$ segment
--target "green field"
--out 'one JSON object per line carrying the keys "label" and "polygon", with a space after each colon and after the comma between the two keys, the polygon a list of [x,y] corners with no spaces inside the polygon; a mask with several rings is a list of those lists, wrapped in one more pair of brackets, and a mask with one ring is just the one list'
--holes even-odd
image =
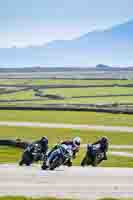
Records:
{"label": "green field", "polygon": [[38,85],[55,84],[106,84],[104,83],[109,84],[129,84],[133,83],[133,80],[70,80],[54,79],[56,80],[48,79],[31,79],[27,80],[21,79],[16,79],[12,80],[6,79],[1,79],[0,82],[0,84],[8,84],[6,85],[15,84],[26,84],[24,85],[30,84],[28,85],[33,84]]}
{"label": "green field", "polygon": [[[41,89],[42,92],[44,92],[44,94],[52,94],[61,95],[67,98],[69,97],[69,98],[73,96],[88,96],[105,95],[128,94],[133,94],[133,89],[130,87],[112,87],[106,88],[102,87],[98,88],[93,88],[89,87],[91,88],[66,88],[48,89]],[[35,97],[34,94],[36,93],[31,90],[29,92],[29,90],[27,91],[21,91],[16,93],[8,94],[0,94],[0,99],[13,99],[11,98],[18,99],[27,99]],[[104,98],[108,98],[106,97],[101,97]],[[111,98],[115,98],[117,97],[113,97]]]}
{"label": "green field", "polygon": [[[22,100],[24,101],[18,102],[12,102],[12,100],[16,100],[13,96],[11,97],[10,102],[1,102],[0,105],[6,105],[23,106],[27,106],[31,105],[36,107],[37,106],[42,106],[46,104],[114,104],[121,103],[125,104],[133,103],[133,96],[121,97],[120,96],[114,97],[104,97],[88,98],[76,98],[68,99],[70,98],[63,100],[58,100],[38,97],[34,97],[34,94],[32,99],[30,97],[30,102],[25,100],[29,99],[29,98],[25,99],[23,99],[19,97],[17,98]],[[8,100],[10,99],[1,98],[1,100]],[[29,94],[26,94],[27,98]],[[31,100],[33,99],[37,99],[35,100]],[[133,109],[133,104],[132,107]],[[88,107],[90,107],[89,105]]]}
{"label": "green field", "polygon": [[31,90],[27,91],[22,91],[14,93],[8,94],[0,94],[0,99],[4,99],[7,100],[5,99],[9,100],[10,98],[10,100],[17,99],[26,99],[24,100],[29,99],[30,99],[34,97],[34,92]]}
{"label": "green field", "polygon": [[0,121],[22,121],[41,122],[60,123],[80,124],[88,124],[93,125],[91,124],[100,125],[104,125],[123,126],[133,126],[133,117],[132,115],[122,114],[115,114],[103,113],[89,112],[85,112],[65,111],[14,111],[0,110]]}
{"label": "green field", "polygon": [[[53,94],[62,95],[66,97],[79,96],[88,96],[99,95],[103,95],[120,94],[133,94],[133,90],[130,86],[129,88],[123,87],[112,87],[106,88],[102,87],[98,88],[93,88],[89,87],[91,88],[65,88],[49,89],[44,89],[44,93],[47,94]],[[9,94],[7,94],[7,96],[3,94],[0,95],[1,98],[11,98],[13,94],[15,99],[20,99],[18,98],[23,99],[23,92],[20,92],[18,91],[17,93]],[[34,93],[35,92],[24,91],[24,92],[26,95],[26,97],[24,98],[31,97]],[[41,91],[43,91],[42,89]]]}
{"label": "green field", "polygon": [[32,80],[31,79],[30,84],[39,84],[37,85],[41,84],[39,85],[48,84],[93,84],[91,85],[96,84],[106,84],[104,83],[109,84],[132,84],[133,82],[133,80],[64,80],[58,79],[54,80],[50,79],[41,80],[37,79],[39,80]]}
{"label": "green field", "polygon": [[122,87],[112,87],[106,88],[102,87],[104,88],[67,88],[53,89],[49,89],[45,91],[44,89],[44,91],[51,94],[55,94],[62,95],[66,97],[79,96],[90,96],[101,95],[122,94],[133,94],[133,90],[130,86],[130,88]]}
{"label": "green field", "polygon": [[133,145],[133,135],[132,133],[122,132],[124,133],[115,132],[111,132],[86,130],[78,131],[80,130],[64,129],[52,128],[54,129],[48,128],[41,128],[21,127],[11,127],[1,126],[0,129],[0,138],[20,138],[24,139],[29,140],[29,141],[34,140],[44,135],[45,135],[49,138],[49,142],[51,145],[56,143],[60,141],[65,139],[69,139],[76,136],[80,136],[83,144],[88,143],[94,142],[97,138],[101,136],[106,135],[108,136],[111,144],[116,145],[120,145],[118,144],[125,145]]}
{"label": "green field", "polygon": [[[116,87],[111,87],[105,88],[107,87],[93,88],[65,88],[49,89],[41,90],[43,94],[51,94],[64,96],[66,98],[63,100],[52,100],[45,98],[44,101],[40,101],[39,103],[39,100],[32,102],[33,101],[29,102],[33,104],[42,104],[40,105],[47,103],[117,103],[115,102],[120,103],[130,102],[129,103],[133,102],[133,96],[123,97],[117,96],[119,97],[98,97],[88,98],[90,97],[85,98],[81,97],[82,98],[73,99],[70,97],[75,96],[82,96],[111,95],[129,94],[133,94],[133,90],[132,87],[120,87],[114,86]],[[107,84],[129,84],[133,83],[133,80],[57,80],[43,80],[37,79],[39,80],[1,80],[0,83],[3,84],[14,84],[18,85],[23,84],[26,86],[31,85],[42,85],[51,84],[56,85],[54,84],[59,84],[64,85],[62,84],[81,85],[89,85],[94,84],[92,85]],[[10,94],[0,94],[0,99],[9,100],[17,100],[21,99],[25,100],[30,99],[38,99],[38,98],[42,99],[42,97],[35,96],[35,92],[33,90],[29,90],[27,91],[22,91]],[[14,105],[18,105],[18,103],[14,103]]]}
{"label": "green field", "polygon": [[[133,94],[133,89],[126,87],[117,87],[105,88],[101,87],[99,88],[69,88],[40,90],[45,94],[56,94],[61,95],[67,98],[64,100],[52,100],[35,96],[35,92],[33,90],[25,91],[21,91],[16,93],[8,94],[4,94],[0,95],[0,100],[4,99],[5,100],[13,100],[17,99],[18,100],[22,99],[26,102],[6,102],[0,103],[1,106],[9,105],[16,106],[42,106],[46,104],[53,104],[57,103],[62,104],[69,104],[74,103],[78,104],[80,103],[84,104],[95,103],[133,103],[133,96],[123,97],[117,96],[119,97],[113,97],[79,98],[75,98],[71,99],[71,96],[81,96],[111,94]],[[6,111],[0,111],[0,120],[28,121],[52,122],[65,123],[83,124],[112,125],[129,126],[133,126],[133,119],[131,115],[113,114],[98,113],[86,112],[77,112],[41,111],[8,111],[8,115]],[[7,84],[21,84],[30,85],[34,84],[39,85],[39,84],[43,85],[48,84],[79,84],[83,85],[88,84],[98,84],[96,85],[103,84],[129,84],[133,83],[133,80],[58,80],[60,79],[54,80],[39,79],[37,80],[10,80],[1,80],[0,83]],[[29,99],[32,101],[25,101]]]}

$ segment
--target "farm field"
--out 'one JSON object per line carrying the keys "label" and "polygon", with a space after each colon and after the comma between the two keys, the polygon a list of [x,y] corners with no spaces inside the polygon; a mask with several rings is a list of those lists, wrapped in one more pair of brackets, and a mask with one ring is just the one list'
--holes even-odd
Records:
{"label": "farm field", "polygon": [[[23,100],[19,95],[15,95],[17,96],[17,100],[14,98],[14,94],[13,96],[12,94],[10,98],[7,98],[8,94],[5,99],[5,97],[0,98],[0,105],[2,106],[6,106],[10,105],[19,106],[19,105],[21,106],[26,105],[24,106],[29,106],[29,104],[34,107],[39,106],[39,105],[43,107],[43,105],[50,104],[58,104],[56,105],[65,104],[65,105],[72,104],[82,104],[83,107],[83,104],[104,104],[118,104],[119,106],[120,102],[122,104],[126,104],[125,107],[133,107],[133,96],[117,97],[100,97],[88,98],[90,97],[85,98],[69,99],[61,100],[57,100],[45,98],[37,98],[33,96],[33,98],[30,97],[30,100],[29,98],[29,94],[26,94],[25,98]],[[27,100],[26,98],[27,95]],[[18,100],[20,101],[16,101]],[[130,105],[131,103],[132,105]],[[24,94],[25,96],[25,93]],[[89,108],[89,105],[88,106]],[[124,108],[124,105],[123,106]]]}
{"label": "farm field", "polygon": [[30,85],[34,84],[32,85],[40,85],[57,84],[79,84],[77,85],[81,84],[86,85],[86,84],[90,85],[99,84],[99,85],[106,84],[132,84],[133,82],[133,80],[119,80],[121,79],[115,80],[80,80],[76,79],[78,80],[64,79],[65,80],[61,79],[34,79],[30,78],[32,79],[11,79],[13,80],[9,79],[2,79],[0,80],[0,84],[5,84],[10,85],[15,84],[19,85],[21,84]]}
{"label": "farm field", "polygon": [[[113,87],[111,88],[66,88],[54,89],[50,89],[40,90],[43,92],[47,94],[53,94],[62,95],[66,97],[79,97],[84,98],[81,96],[90,97],[88,96],[104,95],[123,94],[132,94],[133,96],[133,90],[130,86],[130,88],[122,87]],[[34,91],[30,90],[28,91],[17,91],[16,93],[12,94],[2,94],[0,95],[0,99],[2,99],[9,98],[9,99],[14,97],[14,99],[24,99],[36,97],[35,95],[34,97]],[[103,96],[102,98],[104,98]],[[86,101],[87,103],[87,100]]]}
{"label": "farm field", "polygon": [[[118,87],[118,84],[129,84],[133,84],[133,80],[59,80],[61,79],[53,80],[44,80],[40,79],[34,80],[25,80],[27,79],[21,80],[22,79],[10,80],[0,80],[0,84],[5,84],[5,86],[1,86],[0,91],[0,101],[1,99],[0,105],[3,106],[7,105],[18,106],[29,106],[29,104],[32,106],[42,106],[46,104],[102,104],[118,104],[122,103],[127,105],[132,104],[133,100],[133,91],[132,87]],[[61,86],[65,84],[69,88],[44,88],[46,89],[40,88],[39,90],[39,86],[52,85],[56,87],[56,84]],[[100,85],[109,85],[112,84],[117,84],[117,85],[109,87],[98,87]],[[85,87],[88,85],[96,85],[97,87]],[[72,85],[75,86],[77,85],[78,88],[71,88]],[[63,98],[64,99],[55,98],[55,96]],[[53,97],[49,97],[46,95],[53,95]],[[15,86],[11,87],[11,85],[16,85],[16,89]],[[80,86],[85,86],[81,89]],[[21,85],[20,89],[17,87]],[[11,92],[6,92],[7,90]],[[16,90],[12,92],[11,90]],[[9,89],[8,84],[10,87]],[[25,88],[30,87],[27,89]]]}

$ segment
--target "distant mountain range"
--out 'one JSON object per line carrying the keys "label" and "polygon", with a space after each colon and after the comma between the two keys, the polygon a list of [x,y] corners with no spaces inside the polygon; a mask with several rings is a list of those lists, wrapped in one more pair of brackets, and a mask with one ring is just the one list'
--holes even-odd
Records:
{"label": "distant mountain range", "polygon": [[61,41],[63,40],[54,41],[41,46],[34,46],[22,48],[12,47],[14,48],[0,48],[0,67],[22,67],[30,66],[65,67],[84,67],[95,66],[99,63],[104,63],[111,66],[133,66],[133,20],[128,22],[111,28],[107,30],[90,32],[80,37],[73,40]]}

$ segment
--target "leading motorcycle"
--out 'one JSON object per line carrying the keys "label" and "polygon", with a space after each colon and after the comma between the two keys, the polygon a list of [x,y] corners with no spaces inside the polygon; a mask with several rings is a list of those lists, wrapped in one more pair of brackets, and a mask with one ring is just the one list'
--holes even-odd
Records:
{"label": "leading motorcycle", "polygon": [[100,164],[104,159],[105,156],[103,151],[102,153],[101,151],[94,148],[93,149],[93,145],[90,145],[88,148],[86,153],[84,157],[81,162],[81,166],[87,166],[91,165],[92,166],[96,166]]}

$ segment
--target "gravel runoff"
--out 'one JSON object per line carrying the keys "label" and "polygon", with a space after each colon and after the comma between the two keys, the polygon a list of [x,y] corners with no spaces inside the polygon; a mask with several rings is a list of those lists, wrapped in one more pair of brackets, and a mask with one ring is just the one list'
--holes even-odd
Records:
{"label": "gravel runoff", "polygon": [[63,167],[59,168],[54,171],[42,171],[39,165],[35,165],[28,167],[20,167],[16,165],[4,165],[0,164],[0,196],[7,195],[13,196],[20,195],[36,197],[53,197],[64,198],[62,197],[84,200],[94,200],[97,198],[109,197],[120,198],[126,198],[133,197],[133,169],[129,168],[104,168],[96,167],[98,168],[88,167],[74,167],[68,168]]}
{"label": "gravel runoff", "polygon": [[23,122],[7,121],[0,121],[0,126],[11,126],[28,127],[39,127],[56,128],[69,128],[73,129],[88,130],[88,129],[93,130],[111,131],[126,132],[128,132],[133,133],[133,127],[121,126],[112,126],[96,125],[87,125],[71,124],[55,123],[48,123],[32,122]]}

